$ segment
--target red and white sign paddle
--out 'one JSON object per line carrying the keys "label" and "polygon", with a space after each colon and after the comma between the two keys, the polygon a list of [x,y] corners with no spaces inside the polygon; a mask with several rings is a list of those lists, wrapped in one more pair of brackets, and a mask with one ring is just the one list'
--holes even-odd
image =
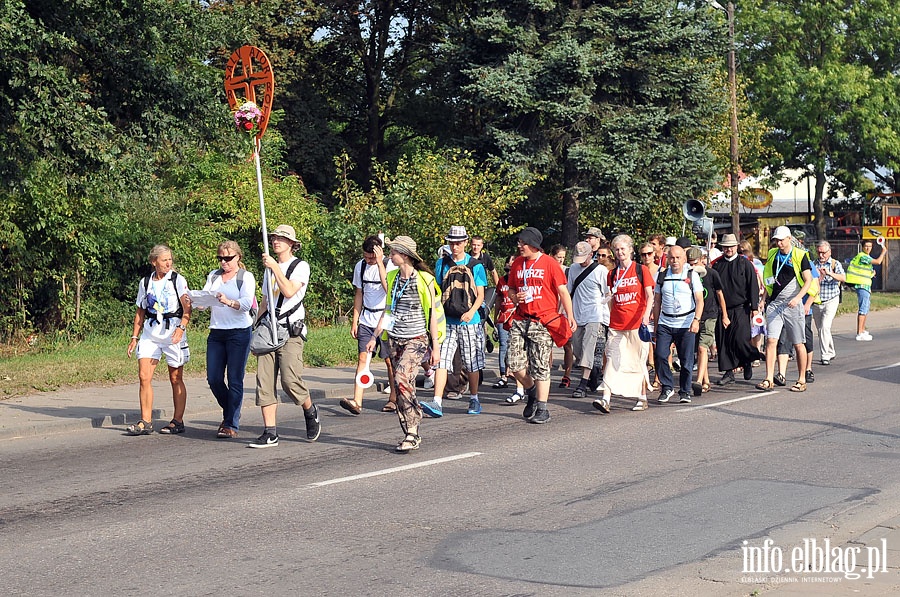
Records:
{"label": "red and white sign paddle", "polygon": [[754,326],[761,327],[765,324],[765,320],[762,314],[759,313],[753,317],[751,321]]}
{"label": "red and white sign paddle", "polygon": [[363,369],[356,377],[356,384],[365,389],[371,387],[374,383],[374,376],[370,369],[370,365],[372,357],[372,353],[368,352],[365,365]]}

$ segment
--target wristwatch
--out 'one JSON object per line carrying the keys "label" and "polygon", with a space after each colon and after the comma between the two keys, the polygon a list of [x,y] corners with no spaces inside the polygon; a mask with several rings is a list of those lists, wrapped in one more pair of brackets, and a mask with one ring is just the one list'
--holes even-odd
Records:
{"label": "wristwatch", "polygon": [[186,331],[186,326],[180,323],[176,325],[176,327],[181,330]]}

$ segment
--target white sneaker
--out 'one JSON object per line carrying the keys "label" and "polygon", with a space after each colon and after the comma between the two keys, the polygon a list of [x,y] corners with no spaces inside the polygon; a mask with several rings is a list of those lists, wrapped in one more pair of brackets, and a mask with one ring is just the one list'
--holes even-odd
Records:
{"label": "white sneaker", "polygon": [[430,375],[426,375],[424,379],[423,388],[428,389],[433,389],[435,384],[434,378],[434,374]]}
{"label": "white sneaker", "polygon": [[856,335],[856,341],[871,341],[873,340],[872,336],[864,332],[864,333]]}
{"label": "white sneaker", "polygon": [[872,335],[867,331],[869,330],[864,330],[863,334],[870,340],[872,340]]}

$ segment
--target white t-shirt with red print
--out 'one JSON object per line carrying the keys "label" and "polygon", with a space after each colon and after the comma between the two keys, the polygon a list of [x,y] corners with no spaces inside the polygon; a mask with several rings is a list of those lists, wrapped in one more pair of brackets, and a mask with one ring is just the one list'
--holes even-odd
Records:
{"label": "white t-shirt with red print", "polygon": [[567,281],[563,269],[557,261],[542,252],[537,259],[527,259],[521,256],[515,259],[511,267],[508,277],[509,292],[514,295],[521,290],[527,293],[526,299],[519,301],[518,306],[512,318],[521,320],[527,317],[539,319],[551,318],[557,314],[559,310],[558,287],[566,285]]}
{"label": "white t-shirt with red print", "polygon": [[[612,299],[610,303],[610,329],[619,331],[634,330],[640,327],[647,304],[645,288],[654,289],[655,283],[648,268],[635,262],[631,263],[625,271],[619,265],[610,272]],[[642,268],[643,285],[642,285],[636,271],[638,267]]]}

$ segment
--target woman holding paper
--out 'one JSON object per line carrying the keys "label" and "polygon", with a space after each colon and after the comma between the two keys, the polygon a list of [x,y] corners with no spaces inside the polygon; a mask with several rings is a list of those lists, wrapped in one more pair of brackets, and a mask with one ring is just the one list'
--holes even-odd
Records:
{"label": "woman holding paper", "polygon": [[255,305],[256,282],[253,274],[245,269],[242,259],[242,251],[237,243],[229,240],[221,243],[216,252],[220,268],[209,273],[203,292],[214,293],[217,301],[211,308],[210,331],[207,342],[206,366],[208,384],[223,411],[223,419],[217,431],[217,438],[232,439],[237,437],[243,397],[243,381],[252,332],[252,322],[251,310]]}

